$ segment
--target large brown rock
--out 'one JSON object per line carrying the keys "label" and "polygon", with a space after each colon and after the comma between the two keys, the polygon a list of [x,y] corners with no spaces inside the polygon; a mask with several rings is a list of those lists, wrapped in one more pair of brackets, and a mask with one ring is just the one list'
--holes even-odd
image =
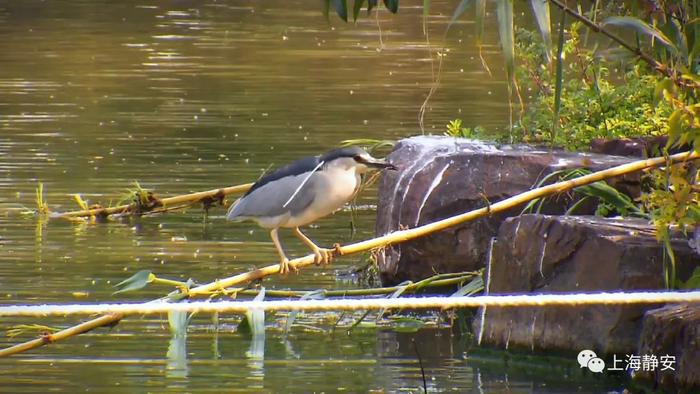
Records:
{"label": "large brown rock", "polygon": [[[661,136],[655,136],[609,139],[597,138],[592,140],[590,144],[590,152],[611,155],[626,156],[642,158],[651,157],[657,157],[661,156],[668,141],[668,136],[663,135]],[[675,146],[668,149],[668,154],[673,154],[687,151],[691,148],[687,143],[680,146]]]}
{"label": "large brown rock", "polygon": [[[598,170],[629,162],[629,158],[591,154],[554,151],[526,146],[495,145],[472,140],[423,136],[401,140],[388,158],[400,169],[385,173],[380,182],[376,232],[381,235],[403,228],[411,228],[484,206],[489,202],[496,202],[528,190],[553,171],[580,167]],[[418,280],[440,272],[452,272],[477,269],[484,266],[484,260],[491,237],[495,235],[500,224],[505,218],[519,214],[524,206],[520,206],[509,211],[460,225],[432,235],[386,248],[377,257],[382,280],[386,285],[409,280]],[[634,197],[639,194],[639,175],[635,174],[610,182],[616,187]],[[571,196],[560,196],[544,205],[541,213],[562,214],[571,203]],[[579,207],[578,214],[592,213],[593,204]]]}
{"label": "large brown rock", "polygon": [[598,138],[591,140],[590,147],[590,152],[613,155],[639,157],[639,158],[659,156],[668,141],[668,136],[656,136],[654,137],[645,137],[608,139]]}
{"label": "large brown rock", "polygon": [[648,380],[652,380],[656,385],[667,389],[684,390],[693,388],[700,389],[700,305],[675,304],[649,311],[645,314],[639,348],[636,354],[641,355],[654,355],[659,359],[664,356],[673,357],[673,363],[667,358],[669,365],[666,367],[661,364],[652,371],[643,371],[635,373],[635,378]]}
{"label": "large brown rock", "polygon": [[[663,248],[656,239],[653,228],[641,220],[608,219],[588,216],[564,216],[524,215],[508,219],[503,223],[493,243],[486,274],[486,290],[487,294],[518,293],[559,293],[634,290],[659,290],[665,288],[664,275]],[[506,348],[517,347],[532,350],[561,350],[578,352],[583,349],[591,349],[600,354],[632,354],[636,351],[644,313],[661,305],[598,305],[555,307],[481,308],[474,329],[480,344]],[[685,280],[700,261],[683,237],[677,237],[672,242],[676,256],[678,277]]]}

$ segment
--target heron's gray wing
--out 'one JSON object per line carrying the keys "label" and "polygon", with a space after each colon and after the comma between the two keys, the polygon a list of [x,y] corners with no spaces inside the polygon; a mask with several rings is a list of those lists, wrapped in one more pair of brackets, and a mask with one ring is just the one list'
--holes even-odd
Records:
{"label": "heron's gray wing", "polygon": [[[307,172],[278,179],[260,186],[239,200],[232,206],[227,215],[228,220],[233,220],[237,218],[264,217],[272,217],[289,213],[296,215],[305,209],[313,202],[315,195],[315,188],[318,183],[318,173],[311,174]],[[298,187],[306,180],[301,188]]]}

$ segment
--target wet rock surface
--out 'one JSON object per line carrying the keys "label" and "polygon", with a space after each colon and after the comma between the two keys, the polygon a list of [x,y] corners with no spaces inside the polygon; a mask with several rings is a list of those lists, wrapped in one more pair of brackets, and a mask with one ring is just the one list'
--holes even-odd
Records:
{"label": "wet rock surface", "polygon": [[659,154],[665,146],[667,142],[667,136],[659,136],[655,137],[648,137],[609,139],[596,138],[591,141],[590,148],[591,152],[603,154],[638,157],[638,158],[653,157],[659,156]]}
{"label": "wet rock surface", "polygon": [[[639,290],[660,290],[665,288],[664,278],[663,247],[656,239],[653,228],[641,220],[619,220],[585,216],[564,216],[525,215],[507,219],[499,229],[498,236],[494,239],[485,277],[487,294],[581,292]],[[591,349],[599,353],[635,354],[645,312],[662,305],[595,305],[536,308],[530,307],[504,308],[489,307],[480,309],[474,328],[480,344],[505,348],[522,348],[530,350],[559,350],[577,352],[583,349]],[[683,237],[679,236],[672,241],[677,261],[677,275],[682,280],[687,279],[700,261]]]}
{"label": "wet rock surface", "polygon": [[[667,144],[668,140],[668,135],[656,136],[608,139],[598,138],[592,140],[590,144],[590,151],[594,153],[642,158],[662,156],[664,148]],[[669,153],[673,154],[688,151],[691,147],[685,143],[680,146],[674,146],[669,148]]]}
{"label": "wet rock surface", "polygon": [[[399,167],[399,171],[385,172],[380,183],[376,233],[381,235],[403,228],[410,228],[429,223],[499,201],[530,189],[548,174],[561,169],[587,168],[595,171],[630,162],[630,158],[594,154],[553,151],[526,146],[495,145],[467,139],[422,136],[401,140],[390,155],[389,160]],[[505,218],[519,214],[524,207],[520,206],[509,211],[471,222],[416,240],[388,247],[378,254],[378,263],[383,284],[393,284],[408,280],[419,280],[439,272],[452,272],[477,269],[483,267],[490,239],[495,235],[500,224]],[[639,193],[639,174],[613,179],[613,186],[635,198]],[[554,214],[563,213],[572,202],[571,196],[559,196],[543,205],[541,213]],[[594,206],[583,204],[576,213],[592,213]]]}
{"label": "wet rock surface", "polygon": [[659,386],[665,389],[684,389],[692,387],[700,388],[700,305],[675,304],[648,311],[644,316],[639,348],[636,354],[641,355],[654,355],[658,359],[664,356],[674,357],[673,362],[668,364],[673,368],[668,368],[661,364],[653,371],[642,371],[635,374],[635,378],[653,381],[655,385]]}

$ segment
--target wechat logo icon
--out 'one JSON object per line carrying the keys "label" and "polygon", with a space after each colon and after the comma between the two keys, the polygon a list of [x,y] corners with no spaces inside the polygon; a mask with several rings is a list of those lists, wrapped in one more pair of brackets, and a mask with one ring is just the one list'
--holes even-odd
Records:
{"label": "wechat logo icon", "polygon": [[591,372],[596,373],[602,373],[605,368],[605,361],[598,357],[594,351],[588,349],[584,349],[577,355],[577,360],[581,368],[588,368]]}

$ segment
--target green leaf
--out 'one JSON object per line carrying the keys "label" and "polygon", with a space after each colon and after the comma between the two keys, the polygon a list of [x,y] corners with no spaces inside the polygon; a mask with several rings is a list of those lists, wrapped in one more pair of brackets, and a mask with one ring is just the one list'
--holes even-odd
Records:
{"label": "green leaf", "polygon": [[560,121],[561,98],[563,86],[563,56],[562,58],[564,43],[564,33],[566,16],[566,12],[562,9],[562,13],[559,27],[558,44],[556,60],[555,92],[554,109],[554,116],[552,126],[551,141],[551,145],[554,146],[556,142],[557,132]]}
{"label": "green leaf", "polygon": [[576,210],[584,203],[590,198],[587,196],[583,196],[585,197],[581,198],[572,205],[565,213],[565,215],[573,215]]}
{"label": "green leaf", "polygon": [[171,338],[169,342],[167,353],[167,368],[171,374],[186,373],[187,369],[187,329],[190,319],[185,311],[169,311],[168,318],[171,334]]}
{"label": "green leaf", "polygon": [[[410,281],[405,281],[399,284],[400,287],[387,297],[389,299],[393,299],[397,298],[401,295],[407,290],[408,286],[412,284],[413,283],[409,280]],[[378,321],[381,319],[386,312],[387,308],[382,308],[384,309],[381,309],[376,319]]]}
{"label": "green leaf", "polygon": [[629,16],[613,16],[605,19],[601,24],[601,26],[618,26],[632,29],[641,34],[655,38],[657,41],[665,46],[675,54],[678,53],[679,50],[665,34],[656,28],[651,26],[645,22],[638,18]]}
{"label": "green leaf", "polygon": [[[265,311],[261,309],[251,309],[245,312],[245,317],[239,325],[239,330],[244,333],[250,333],[253,337],[264,336],[265,332]],[[265,294],[265,289],[263,286],[254,299],[254,301],[263,301]]]}
{"label": "green leaf", "polygon": [[357,21],[358,16],[361,9],[365,2],[365,0],[356,0],[354,1],[353,12],[353,21]]}
{"label": "green leaf", "polygon": [[384,4],[389,11],[395,14],[398,10],[399,4],[399,0],[384,0]]}
{"label": "green leaf", "polygon": [[667,149],[673,146],[673,145],[680,137],[683,131],[682,122],[682,110],[678,109],[673,112],[670,116],[668,120],[668,128],[669,136],[666,147]]}
{"label": "green leaf", "polygon": [[669,260],[669,264],[664,265],[665,270],[666,286],[669,289],[673,289],[676,285],[676,264],[675,253],[671,244],[669,232],[666,232],[663,237],[664,249]]}
{"label": "green leaf", "polygon": [[448,24],[447,31],[455,21],[460,18],[463,13],[467,10],[472,3],[472,0],[461,0],[460,4],[456,7],[451,18],[449,23]]}
{"label": "green leaf", "polygon": [[541,199],[542,198],[535,198],[537,199],[530,200],[520,213],[520,215],[532,213],[535,206]]}
{"label": "green leaf", "polygon": [[550,9],[548,0],[530,0],[531,5],[546,49],[546,54],[548,62],[551,62],[552,43],[551,34],[551,26]]}
{"label": "green leaf", "polygon": [[[355,327],[359,326],[363,321],[369,314],[372,311],[368,310],[364,312],[363,315],[358,318],[348,329],[348,333],[352,331]],[[376,326],[376,324],[375,322],[371,322],[372,326]]]}
{"label": "green leaf", "polygon": [[169,293],[166,298],[171,302],[177,302],[182,300],[188,298],[188,295],[179,291],[174,291],[170,293]]}
{"label": "green leaf", "polygon": [[188,325],[193,315],[188,315],[188,313],[184,311],[168,311],[168,320],[170,331],[172,335],[177,336],[186,335]]}
{"label": "green leaf", "polygon": [[426,34],[427,28],[427,21],[429,14],[430,2],[432,1],[428,0],[424,0],[423,3],[423,33]]}
{"label": "green leaf", "polygon": [[352,146],[360,145],[366,147],[369,153],[372,153],[377,150],[385,148],[392,148],[397,142],[393,140],[382,140],[376,139],[362,138],[360,139],[355,139],[345,140],[341,141],[341,147]]}
{"label": "green leaf", "polygon": [[497,0],[497,14],[499,35],[504,58],[507,77],[509,84],[513,84],[515,81],[514,47],[514,32],[513,9],[513,0]]}
{"label": "green leaf", "polygon": [[369,14],[373,8],[377,6],[378,2],[378,0],[368,0],[367,12],[369,16]]}
{"label": "green leaf", "polygon": [[322,12],[327,22],[330,22],[329,14],[330,6],[330,1],[332,0],[323,0],[323,5]]}
{"label": "green leaf", "polygon": [[479,48],[483,45],[484,26],[486,11],[486,0],[476,0],[475,7],[475,16],[476,38],[476,44]]}
{"label": "green leaf", "polygon": [[691,277],[684,283],[683,284],[682,288],[687,289],[700,289],[700,267],[696,267],[691,275]]}
{"label": "green leaf", "polygon": [[670,93],[674,93],[676,89],[675,90],[675,86],[676,86],[672,80],[668,78],[665,78],[660,80],[655,84],[653,96],[654,104],[657,105],[664,100],[664,91],[668,91]]}
{"label": "green leaf", "polygon": [[692,81],[696,83],[700,83],[700,75],[696,74],[682,74],[682,78],[685,79]]}
{"label": "green leaf", "polygon": [[610,204],[623,216],[644,216],[637,206],[633,204],[629,197],[601,180],[594,183],[576,188],[575,191],[588,196],[597,198],[604,203]]}
{"label": "green leaf", "polygon": [[150,282],[152,278],[152,274],[150,270],[141,270],[127,279],[115,285],[115,287],[119,289],[112,294],[117,294],[140,289],[146,286]]}
{"label": "green leaf", "polygon": [[624,48],[618,47],[613,47],[601,50],[595,51],[595,57],[609,63],[622,62],[627,62],[634,58],[634,54],[628,50]]}
{"label": "green leaf", "polygon": [[345,0],[332,0],[333,6],[337,14],[343,21],[347,22],[347,1]]}
{"label": "green leaf", "polygon": [[[311,299],[316,300],[325,299],[325,293],[323,289],[318,289],[316,290],[308,292],[301,297],[300,296],[300,300],[306,300]],[[284,334],[287,335],[300,311],[295,310],[290,312],[286,320],[284,330]]]}
{"label": "green leaf", "polygon": [[425,326],[425,322],[421,320],[413,318],[405,317],[400,318],[392,319],[391,324],[392,329],[397,332],[416,332]]}
{"label": "green leaf", "polygon": [[467,284],[458,289],[455,293],[454,293],[449,297],[455,297],[470,296],[484,290],[484,282],[483,277],[480,275],[475,277]]}

